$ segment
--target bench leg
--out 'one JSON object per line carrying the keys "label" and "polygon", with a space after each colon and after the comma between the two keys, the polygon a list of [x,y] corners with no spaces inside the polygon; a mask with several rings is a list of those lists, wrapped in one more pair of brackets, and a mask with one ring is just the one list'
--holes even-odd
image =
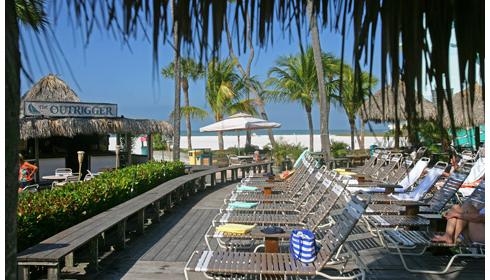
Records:
{"label": "bench leg", "polygon": [[226,171],[221,171],[221,183],[226,183],[227,179],[227,171],[225,170]]}
{"label": "bench leg", "polygon": [[48,267],[47,278],[49,280],[58,280],[60,279],[60,275],[61,273],[59,264],[56,266],[52,266]]}
{"label": "bench leg", "polygon": [[93,265],[94,269],[97,271],[99,270],[98,261],[98,237],[95,237],[91,239],[89,243],[90,259],[90,264]]}
{"label": "bench leg", "polygon": [[72,251],[70,254],[69,252],[69,254],[65,256],[65,266],[68,267],[73,267],[74,263],[74,255]]}
{"label": "bench leg", "polygon": [[153,209],[155,213],[155,215],[154,219],[156,223],[159,223],[160,221],[160,201],[157,201],[152,204]]}
{"label": "bench leg", "polygon": [[29,266],[23,265],[24,266],[18,265],[18,279],[21,280],[29,280]]}
{"label": "bench leg", "polygon": [[210,186],[213,187],[216,185],[216,173],[212,173],[214,174],[211,174],[211,180],[210,178],[211,183],[210,181]]}
{"label": "bench leg", "polygon": [[137,234],[143,234],[144,230],[144,219],[145,221],[144,209],[143,209],[139,211],[138,210],[137,217],[137,231],[136,229]]}
{"label": "bench leg", "polygon": [[124,219],[124,220],[118,223],[117,226],[117,241],[115,245],[115,249],[117,250],[121,250],[125,248],[126,236],[126,219]]}

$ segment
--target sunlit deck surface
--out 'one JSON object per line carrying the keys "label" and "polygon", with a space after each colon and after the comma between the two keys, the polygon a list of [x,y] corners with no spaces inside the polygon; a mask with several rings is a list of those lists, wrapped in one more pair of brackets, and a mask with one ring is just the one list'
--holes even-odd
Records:
{"label": "sunlit deck surface", "polygon": [[[228,183],[197,194],[183,202],[170,213],[164,216],[159,224],[155,224],[140,237],[127,245],[127,248],[106,258],[101,264],[103,268],[97,273],[93,272],[86,274],[73,275],[73,278],[92,279],[126,279],[130,280],[147,279],[174,280],[185,279],[183,271],[185,265],[193,251],[205,249],[204,235],[211,223],[212,218],[218,213],[218,209],[223,205],[223,198],[233,189],[234,183]],[[484,279],[484,259],[476,259],[470,258],[458,259],[451,269],[452,273],[438,276],[432,275],[410,273],[403,269],[398,256],[391,255],[380,249],[375,249],[365,253],[361,253],[361,257],[370,270],[366,278],[371,279]],[[415,258],[416,263],[438,265],[433,257],[427,255]],[[202,273],[189,273],[190,279],[206,279]]]}

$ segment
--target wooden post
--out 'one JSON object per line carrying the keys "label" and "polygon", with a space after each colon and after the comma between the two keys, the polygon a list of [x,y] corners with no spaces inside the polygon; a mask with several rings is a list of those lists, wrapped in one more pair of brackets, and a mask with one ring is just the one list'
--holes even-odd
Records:
{"label": "wooden post", "polygon": [[115,249],[117,250],[121,250],[125,248],[126,238],[126,229],[127,219],[124,219],[117,224],[117,240],[115,245]]}
{"label": "wooden post", "polygon": [[97,236],[93,238],[92,238],[89,243],[90,259],[90,264],[94,265],[95,270],[97,271],[99,270],[98,263],[98,236]]}
{"label": "wooden post", "polygon": [[50,280],[56,280],[60,279],[60,274],[61,274],[59,262],[56,266],[52,266],[48,267],[47,279]]}
{"label": "wooden post", "polygon": [[212,173],[214,174],[211,174],[211,178],[210,181],[211,181],[210,183],[211,187],[215,187],[216,185],[216,173]]}
{"label": "wooden post", "polygon": [[145,214],[144,216],[145,209],[143,208],[137,212],[137,228],[136,230],[137,234],[143,234],[144,230],[144,226]]}
{"label": "wooden post", "polygon": [[[38,169],[39,170],[40,170],[39,152],[39,142],[38,138],[35,138],[34,141],[34,154],[36,161]],[[39,177],[40,172],[38,171],[35,175],[36,182],[39,182],[40,178]]]}
{"label": "wooden post", "polygon": [[18,279],[21,280],[29,280],[29,266],[25,265],[18,265]]}
{"label": "wooden post", "polygon": [[148,134],[147,137],[148,156],[148,161],[151,161],[153,158],[152,137],[152,135],[150,134]]}
{"label": "wooden post", "polygon": [[126,148],[127,160],[126,165],[128,166],[132,164],[132,138],[131,138],[129,133],[126,133],[125,136],[126,144],[125,142]]}
{"label": "wooden post", "polygon": [[74,263],[74,253],[73,252],[69,253],[69,254],[65,256],[65,266],[68,267],[73,267]]}
{"label": "wooden post", "polygon": [[222,172],[221,170],[221,183],[226,183],[227,177],[227,170],[223,170]]}

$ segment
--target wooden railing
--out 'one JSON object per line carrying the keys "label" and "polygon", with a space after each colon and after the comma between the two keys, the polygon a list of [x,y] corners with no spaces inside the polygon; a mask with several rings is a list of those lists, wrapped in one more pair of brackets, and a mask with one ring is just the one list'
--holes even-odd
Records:
{"label": "wooden railing", "polygon": [[[89,264],[97,270],[99,266],[99,251],[101,247],[113,246],[117,250],[123,249],[128,240],[142,234],[151,218],[152,223],[159,221],[161,216],[165,214],[179,202],[194,194],[207,188],[216,187],[216,174],[220,174],[220,184],[235,181],[246,176],[250,171],[256,172],[266,172],[271,171],[271,161],[218,168],[208,167],[204,170],[195,172],[198,168],[190,168],[190,174],[170,180],[140,195],[69,228],[19,253],[17,257],[19,279],[29,279],[32,272],[30,267],[47,267],[47,279],[60,279],[62,267],[70,267],[74,265],[76,251],[87,247],[90,257]],[[229,179],[227,172],[232,171]]]}

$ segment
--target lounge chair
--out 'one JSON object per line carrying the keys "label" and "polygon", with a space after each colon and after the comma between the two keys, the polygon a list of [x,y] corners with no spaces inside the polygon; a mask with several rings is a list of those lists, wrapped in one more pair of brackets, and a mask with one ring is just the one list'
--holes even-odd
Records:
{"label": "lounge chair", "polygon": [[59,187],[63,186],[68,183],[79,182],[80,182],[78,174],[76,175],[69,175],[64,178],[66,179],[60,182],[56,181],[53,181],[52,186],[52,188]]}
{"label": "lounge chair", "polygon": [[355,173],[363,174],[365,170],[369,170],[376,162],[381,156],[381,155],[386,153],[386,152],[382,150],[376,149],[371,156],[364,164],[364,165],[354,168],[353,168],[348,171],[351,171]]}
{"label": "lounge chair", "polygon": [[[266,212],[264,211],[230,211],[218,214],[213,220],[213,225],[229,223],[255,224],[260,225],[281,225],[302,224],[306,218],[319,204],[323,204],[322,200],[332,184],[334,191],[341,192],[345,187],[345,185],[337,181],[330,178],[322,180],[323,176],[315,177],[315,181],[310,183],[313,185],[307,187],[313,191],[306,190],[307,194],[300,196],[297,201],[301,206],[300,211],[292,213],[291,212],[273,213],[279,211],[275,210]],[[323,182],[327,182],[329,185],[323,185]],[[326,209],[324,204],[322,210]],[[329,213],[324,213],[321,215],[325,215]],[[324,173],[316,173],[321,175]]]}
{"label": "lounge chair", "polygon": [[316,166],[317,162],[311,155],[307,154],[301,158],[300,163],[291,176],[284,180],[280,179],[279,182],[275,177],[272,183],[268,177],[260,176],[249,176],[241,180],[241,185],[260,187],[263,186],[269,186],[273,185],[275,189],[284,189],[288,188],[297,184],[302,180],[304,176],[308,174],[307,172],[310,166]]}
{"label": "lounge chair", "polygon": [[[461,257],[475,257],[480,258],[485,256],[485,244],[471,242],[465,238],[454,244],[448,244],[431,241],[435,234],[442,234],[429,231],[423,231],[395,230],[391,229],[381,232],[387,247],[390,252],[398,254],[403,265],[406,270],[415,273],[444,274],[448,272],[455,259]],[[449,258],[445,267],[439,270],[432,270],[420,267],[409,267],[405,259],[409,255],[419,256],[425,253],[427,249],[433,247],[444,247],[453,249],[454,255]],[[483,180],[473,194],[468,198],[478,210],[484,207],[485,189]]]}
{"label": "lounge chair", "polygon": [[[449,201],[456,193],[462,184],[469,172],[469,169],[461,168],[452,172],[452,174],[447,179],[442,187],[434,193],[427,203],[421,200],[423,196],[416,200],[400,200],[393,204],[379,204],[369,205],[367,212],[376,213],[382,213],[400,211],[402,207],[413,206],[414,212],[406,215],[366,215],[365,217],[369,222],[372,225],[377,228],[386,227],[409,226],[414,226],[429,225],[429,220],[419,216],[414,216],[414,214],[423,213],[439,213]],[[406,208],[405,212],[409,212]]]}
{"label": "lounge chair", "polygon": [[[304,203],[304,200],[309,198],[306,196],[300,196],[291,201],[276,201],[272,203],[269,201],[231,201],[224,205],[220,210],[221,213],[226,212],[232,211],[237,212],[251,212],[255,213],[266,212],[280,213],[289,212],[298,212]],[[318,172],[315,179],[319,182],[325,187],[327,187],[339,176],[338,173],[332,170],[325,170],[322,172]],[[312,194],[308,197],[320,197],[325,188],[314,188]]]}
{"label": "lounge chair", "polygon": [[[290,253],[271,253],[241,252],[195,251],[186,264],[184,270],[185,278],[189,279],[188,273],[192,271],[198,272],[202,272],[208,277],[227,277],[232,278],[239,275],[243,275],[274,276],[284,278],[288,276],[313,276],[317,275],[327,278],[332,278],[332,276],[323,271],[347,238],[363,213],[368,203],[354,196],[342,213],[342,218],[330,228],[325,233],[322,239],[318,241],[319,248],[314,263],[302,263],[301,261],[294,259]],[[347,277],[351,279],[360,277],[364,278],[365,274],[364,270],[359,270],[351,271]],[[336,275],[334,279],[342,279],[342,275]]]}
{"label": "lounge chair", "polygon": [[383,165],[378,169],[370,176],[366,179],[372,179],[382,181],[386,181],[386,180],[391,174],[400,164],[403,160],[403,155],[400,153],[391,153],[386,160],[386,163]]}
{"label": "lounge chair", "polygon": [[28,185],[23,188],[22,187],[22,192],[35,192],[39,191],[39,184],[30,184],[32,185]]}
{"label": "lounge chair", "polygon": [[[228,203],[230,201],[247,201],[252,202],[261,201],[276,202],[289,201],[294,202],[294,198],[299,195],[305,196],[312,191],[311,186],[314,186],[317,180],[319,180],[320,176],[317,176],[319,172],[324,172],[325,168],[323,167],[319,169],[314,167],[310,166],[307,171],[306,178],[299,181],[297,184],[290,187],[285,190],[284,189],[280,189],[279,193],[273,193],[269,195],[264,195],[264,191],[260,188],[255,189],[251,191],[238,192],[234,192],[229,196],[224,199],[225,203]],[[270,190],[274,192],[274,186],[270,186]]]}
{"label": "lounge chair", "polygon": [[419,183],[411,190],[407,192],[390,194],[379,193],[375,193],[371,195],[371,203],[395,203],[396,201],[405,200],[417,201],[421,199],[436,183],[443,174],[448,164],[439,160],[432,168],[431,167],[423,177]]}
{"label": "lounge chair", "polygon": [[[288,239],[293,226],[294,227],[306,228],[313,230],[329,225],[331,221],[329,216],[332,209],[344,207],[346,202],[342,203],[342,199],[338,199],[343,196],[345,187],[339,180],[331,180],[326,179],[321,183],[322,185],[315,194],[311,195],[304,204],[302,210],[296,213],[284,212],[266,215],[265,222],[262,214],[256,215],[250,214],[247,216],[239,216],[239,220],[234,215],[235,221],[228,223],[222,223],[218,227],[216,222],[209,228],[205,236],[207,246],[211,249],[210,240],[215,238],[221,248],[232,248],[243,247],[243,243],[235,240],[263,240],[264,234],[260,232],[265,228],[264,224],[278,226],[282,226],[285,232],[279,236],[282,239]],[[233,230],[237,221],[242,223],[237,225],[252,225],[254,229],[246,234],[236,234]],[[225,218],[230,221],[230,216]],[[231,226],[231,231],[227,228]],[[250,246],[254,245],[253,241]]]}
{"label": "lounge chair", "polygon": [[[366,183],[348,184],[348,190],[352,192],[360,191],[363,192],[386,192],[388,187],[393,187],[392,192],[396,193],[400,193],[405,192],[416,183],[416,182],[421,176],[423,172],[429,164],[430,160],[429,158],[423,157],[417,161],[413,168],[407,171],[406,166],[410,166],[412,163],[412,161],[407,161],[404,165],[397,168],[400,169],[402,174],[405,173],[404,177],[395,183],[389,181],[381,183],[372,183],[370,182]],[[396,178],[400,175],[396,173],[395,174],[394,178]]]}

